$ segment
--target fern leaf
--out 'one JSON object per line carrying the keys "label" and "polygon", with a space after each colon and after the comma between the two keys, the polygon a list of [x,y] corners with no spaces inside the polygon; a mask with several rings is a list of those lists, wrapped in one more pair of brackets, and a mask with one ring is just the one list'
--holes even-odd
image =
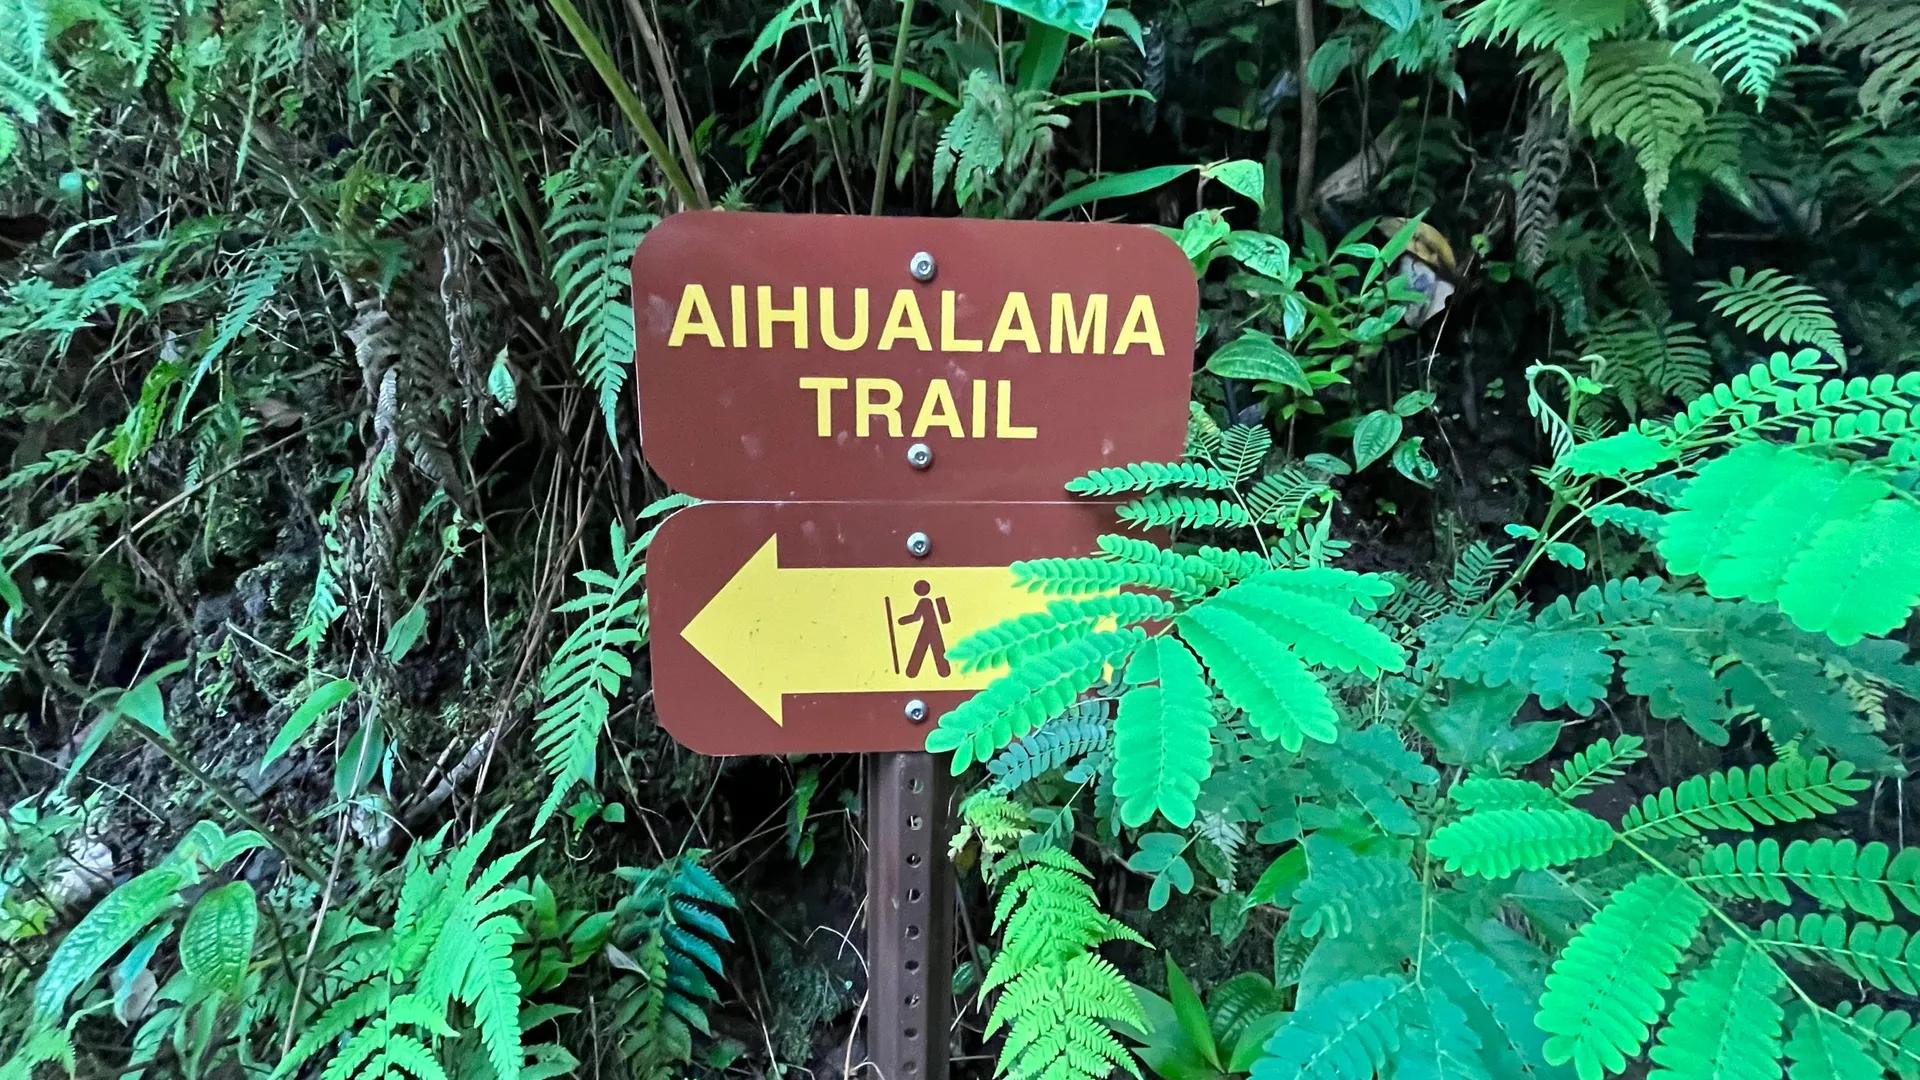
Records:
{"label": "fern leaf", "polygon": [[1238,503],[1220,499],[1186,495],[1156,493],[1139,500],[1123,504],[1116,511],[1116,516],[1123,522],[1138,528],[1187,528],[1248,527],[1254,522],[1245,508]]}
{"label": "fern leaf", "polygon": [[1181,635],[1204,661],[1215,685],[1232,704],[1246,713],[1250,723],[1267,738],[1277,740],[1286,750],[1297,751],[1306,739],[1332,743],[1337,735],[1337,716],[1328,693],[1285,642],[1238,611],[1228,607],[1202,604],[1181,615],[1176,622]]}
{"label": "fern leaf", "polygon": [[586,610],[587,615],[560,645],[541,676],[540,689],[543,705],[536,717],[534,741],[552,785],[536,814],[534,828],[537,832],[578,784],[593,784],[599,738],[610,713],[612,696],[632,673],[632,663],[623,650],[645,641],[645,607],[638,593],[644,572],[643,538],[629,545],[624,530],[616,525],[611,528],[612,574],[586,569],[575,576],[588,587],[583,594],[557,609],[563,612]]}
{"label": "fern leaf", "polygon": [[1567,74],[1567,88],[1572,100],[1577,104],[1594,43],[1613,36],[1626,26],[1634,5],[1616,0],[1483,0],[1460,16],[1460,31],[1463,44],[1481,40],[1491,44],[1509,43],[1518,51],[1540,49],[1556,51]]}
{"label": "fern leaf", "polygon": [[1161,636],[1143,648],[1152,650],[1159,685],[1134,688],[1122,698],[1113,734],[1113,782],[1123,825],[1141,827],[1157,812],[1175,827],[1185,828],[1193,823],[1200,787],[1212,771],[1210,691],[1192,654],[1175,639]]}
{"label": "fern leaf", "polygon": [[1884,125],[1891,125],[1910,109],[1909,99],[1920,89],[1920,4],[1910,0],[1871,0],[1849,6],[1849,20],[1835,24],[1827,33],[1826,44],[1836,52],[1858,51],[1869,72],[1858,92],[1859,105]]}
{"label": "fern leaf", "polygon": [[1789,882],[1830,910],[1851,910],[1875,919],[1891,919],[1895,914],[1890,896],[1909,912],[1920,915],[1920,849],[1903,849],[1894,855],[1884,843],[1826,839],[1793,841],[1783,851],[1777,840],[1743,840],[1737,846],[1722,844],[1709,849],[1697,859],[1689,880],[1720,895],[1749,899],[1767,899],[1783,905],[1790,903]]}
{"label": "fern leaf", "polygon": [[1691,837],[1713,828],[1749,831],[1758,825],[1805,820],[1854,803],[1854,793],[1871,786],[1868,780],[1855,776],[1851,765],[1822,758],[1795,759],[1693,777],[1648,796],[1628,812],[1621,824],[1622,836]]}
{"label": "fern leaf", "polygon": [[1046,719],[1066,709],[1078,695],[1100,680],[1109,665],[1119,667],[1146,636],[1137,629],[1090,634],[1045,652],[1015,668],[959,706],[943,715],[926,742],[929,752],[953,752],[951,767],[957,776],[976,760],[984,760],[1019,736],[1025,736]]}
{"label": "fern leaf", "polygon": [[1416,991],[1403,979],[1381,976],[1368,976],[1332,986],[1297,1008],[1267,1041],[1264,1056],[1253,1065],[1252,1080],[1364,1080],[1384,1068],[1401,1045],[1404,1031],[1403,1018],[1414,1003]]}
{"label": "fern leaf", "polygon": [[1066,600],[1051,602],[1045,611],[1024,614],[983,629],[953,644],[947,657],[963,671],[980,671],[1021,662],[1093,630],[1097,624],[1110,619],[1122,626],[1170,618],[1176,613],[1172,604],[1156,596],[1138,593],[1118,593],[1081,600]]}
{"label": "fern leaf", "polygon": [[245,272],[238,279],[229,298],[227,307],[215,325],[215,332],[185,382],[175,409],[174,426],[176,430],[184,423],[190,402],[202,380],[223,354],[246,333],[254,328],[261,313],[278,291],[281,283],[296,267],[306,245],[295,243],[269,246],[254,253]]}
{"label": "fern leaf", "polygon": [[1851,923],[1837,916],[1812,914],[1801,917],[1781,916],[1762,925],[1754,939],[1804,961],[1822,960],[1880,990],[1895,990],[1911,995],[1920,991],[1920,936],[1911,936],[1900,927],[1867,922]]}
{"label": "fern leaf", "polygon": [[1456,560],[1446,585],[1456,603],[1464,605],[1478,604],[1492,589],[1497,577],[1512,566],[1511,545],[1502,544],[1497,549],[1483,541],[1477,540],[1464,548]]}
{"label": "fern leaf", "polygon": [[1742,330],[1783,345],[1813,345],[1837,360],[1844,358],[1844,346],[1830,305],[1818,292],[1780,271],[1766,267],[1749,274],[1744,267],[1734,267],[1725,282],[1705,282],[1700,297]]}
{"label": "fern leaf", "polygon": [[1168,464],[1144,462],[1117,467],[1098,468],[1065,484],[1067,492],[1088,496],[1108,496],[1131,493],[1156,491],[1168,487],[1189,487],[1212,491],[1229,490],[1234,486],[1233,481],[1218,469],[1211,466],[1192,462]]}
{"label": "fern leaf", "polygon": [[1441,859],[1448,870],[1481,877],[1500,878],[1524,869],[1539,870],[1602,854],[1611,848],[1616,835],[1610,825],[1584,811],[1568,807],[1553,808],[1495,809],[1474,812],[1435,831],[1427,847],[1431,854]]}
{"label": "fern leaf", "polygon": [[1265,426],[1257,424],[1236,424],[1222,430],[1217,460],[1219,466],[1236,484],[1244,482],[1257,472],[1272,446],[1272,435]]}
{"label": "fern leaf", "polygon": [[566,170],[549,178],[543,188],[551,207],[544,229],[557,253],[549,272],[557,291],[563,326],[575,335],[574,363],[585,384],[597,394],[608,438],[617,445],[616,413],[634,356],[635,341],[629,264],[639,243],[658,217],[639,208],[648,193],[641,183],[644,160],[638,157],[600,160],[584,149]]}
{"label": "fern leaf", "polygon": [[1584,81],[1568,66],[1543,72],[1542,87],[1549,95],[1573,103],[1573,119],[1595,135],[1614,137],[1631,149],[1645,177],[1643,192],[1649,208],[1657,214],[1675,161],[1692,138],[1705,129],[1707,115],[1720,102],[1720,85],[1712,71],[1692,57],[1690,50],[1676,52],[1666,42],[1649,40],[1614,40],[1593,45]]}
{"label": "fern leaf", "polygon": [[1806,1008],[1796,1017],[1785,1050],[1788,1061],[1787,1080],[1852,1080],[1859,1077],[1870,1077],[1880,1070],[1878,1065],[1849,1030],[1846,1022],[1819,1008]]}
{"label": "fern leaf", "polygon": [[1055,595],[1078,596],[1114,592],[1127,587],[1160,590],[1179,597],[1199,595],[1206,588],[1184,564],[1164,561],[1146,562],[1131,561],[1119,562],[1108,559],[1051,557],[1014,562],[1010,568],[1015,581],[1032,591]]}
{"label": "fern leaf", "polygon": [[986,764],[987,771],[993,778],[990,790],[1007,795],[1022,786],[1079,758],[1105,750],[1110,742],[1106,716],[1108,702],[1098,700],[1085,703],[1048,722],[1030,735],[1008,746]]}
{"label": "fern leaf", "polygon": [[1671,13],[1673,24],[1686,30],[1677,47],[1694,49],[1700,61],[1753,97],[1757,106],[1763,105],[1782,65],[1803,45],[1818,34],[1820,17],[1845,18],[1845,11],[1827,0],[1692,0]]}
{"label": "fern leaf", "polygon": [[1645,757],[1644,739],[1628,734],[1612,740],[1603,737],[1572,755],[1556,769],[1551,786],[1554,793],[1563,799],[1572,800],[1588,792],[1598,785],[1613,780],[1622,774],[1627,766]]}
{"label": "fern leaf", "polygon": [[1742,940],[1731,940],[1722,945],[1711,960],[1682,984],[1677,1002],[1649,1057],[1659,1066],[1649,1074],[1651,1080],[1776,1080],[1780,1075],[1782,1007],[1778,999],[1787,979],[1765,950]]}
{"label": "fern leaf", "polygon": [[1553,809],[1561,807],[1561,799],[1550,790],[1527,780],[1497,777],[1469,777],[1456,782],[1448,791],[1448,799],[1465,811],[1473,812],[1501,809]]}
{"label": "fern leaf", "polygon": [[1648,875],[1622,888],[1572,939],[1554,962],[1539,1004],[1538,1025],[1549,1034],[1542,1053],[1551,1064],[1573,1063],[1582,1080],[1591,1080],[1626,1069],[1629,1058],[1639,1055],[1663,1009],[1665,992],[1706,911],[1704,904],[1678,880],[1662,875]]}

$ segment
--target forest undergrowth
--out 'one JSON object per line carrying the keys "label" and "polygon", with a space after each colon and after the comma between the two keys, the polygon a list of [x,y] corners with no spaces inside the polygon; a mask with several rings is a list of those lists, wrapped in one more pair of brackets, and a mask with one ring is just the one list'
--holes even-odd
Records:
{"label": "forest undergrowth", "polygon": [[1920,670],[1908,655],[1920,585],[1920,118],[1920,0],[788,0],[308,0],[0,0],[0,1077],[865,1077],[865,821],[852,757],[703,759],[663,735],[649,696],[646,550],[659,524],[690,501],[653,477],[636,417],[629,260],[652,226],[682,208],[1128,222],[1165,231],[1190,259],[1202,302],[1192,401],[1183,458],[1060,477],[1063,495],[1117,500],[1098,553],[1015,566],[1049,606],[954,645],[956,663],[1008,673],[927,729],[958,781],[955,1071],[962,1076],[1294,1079],[1920,1078],[1920,869],[1906,784]]}

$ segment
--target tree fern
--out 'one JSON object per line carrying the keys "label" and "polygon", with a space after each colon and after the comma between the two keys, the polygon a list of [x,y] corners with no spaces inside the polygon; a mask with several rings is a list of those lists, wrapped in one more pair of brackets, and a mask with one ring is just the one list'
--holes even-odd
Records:
{"label": "tree fern", "polygon": [[1670,21],[1684,32],[1677,47],[1694,49],[1700,61],[1753,97],[1757,105],[1763,105],[1780,69],[1798,49],[1819,34],[1821,17],[1844,18],[1846,12],[1828,0],[1693,0],[1674,10]]}
{"label": "tree fern", "polygon": [[1548,1063],[1572,1063],[1582,1080],[1591,1080],[1626,1069],[1629,1058],[1639,1055],[1663,1010],[1664,997],[1684,952],[1695,936],[1706,909],[1700,900],[1677,880],[1663,875],[1645,875],[1618,891],[1596,915],[1585,924],[1554,961],[1536,1021],[1549,1035],[1542,1052]]}
{"label": "tree fern", "polygon": [[651,869],[619,868],[614,873],[632,888],[614,909],[610,947],[618,965],[627,970],[612,987],[612,1022],[619,1034],[620,1050],[639,1080],[663,1080],[679,1074],[692,1056],[691,1031],[709,1032],[706,1009],[719,999],[711,981],[725,976],[719,948],[733,940],[722,915],[737,908],[733,896],[701,863],[705,852],[691,849]]}
{"label": "tree fern", "polygon": [[1086,869],[1063,850],[1043,847],[1028,855],[1012,853],[995,860],[994,873],[1005,877],[992,922],[1002,944],[982,981],[982,992],[1001,990],[985,1025],[987,1037],[1006,1029],[997,1071],[1015,1080],[1088,1080],[1107,1077],[1119,1067],[1137,1075],[1137,1065],[1111,1029],[1116,1023],[1144,1027],[1145,1021],[1131,987],[1113,966],[1094,951],[1113,940],[1146,944],[1135,932],[1100,911]]}
{"label": "tree fern", "polygon": [[1263,1056],[1254,1064],[1251,1080],[1365,1080],[1386,1067],[1400,1047],[1405,1031],[1404,1018],[1416,1002],[1417,992],[1411,983],[1399,978],[1373,975],[1340,983],[1302,1003],[1270,1037]]}
{"label": "tree fern", "polygon": [[1773,1080],[1780,1075],[1782,1008],[1778,999],[1786,984],[1785,975],[1762,948],[1737,938],[1724,943],[1709,962],[1684,981],[1670,1016],[1649,1056],[1659,1067],[1649,1073],[1650,1080]]}
{"label": "tree fern", "polygon": [[1844,359],[1844,347],[1829,303],[1816,290],[1773,268],[1763,268],[1749,274],[1745,268],[1734,267],[1725,282],[1704,282],[1700,298],[1744,331],[1784,345],[1812,345],[1837,360]]}
{"label": "tree fern", "polygon": [[588,569],[575,574],[586,590],[555,610],[561,613],[584,612],[584,617],[550,658],[540,681],[541,707],[535,718],[534,742],[552,786],[537,812],[534,827],[537,832],[576,785],[593,783],[599,737],[611,712],[611,699],[632,672],[632,662],[623,650],[641,644],[646,638],[645,603],[639,592],[645,567],[641,557],[649,534],[630,544],[623,529],[616,523],[610,529],[611,573]]}
{"label": "tree fern", "polygon": [[1758,825],[1805,820],[1853,803],[1854,793],[1871,786],[1868,780],[1855,776],[1852,765],[1820,758],[1795,758],[1764,766],[1759,765],[1693,777],[1649,795],[1627,813],[1620,824],[1624,836],[1673,837],[1694,836],[1711,829],[1749,831]]}
{"label": "tree fern", "polygon": [[659,218],[641,207],[650,193],[640,184],[644,161],[638,157],[600,160],[584,147],[567,168],[546,178],[542,190],[551,208],[544,226],[548,241],[557,251],[549,272],[558,294],[563,325],[575,334],[575,366],[584,381],[597,395],[609,440],[617,444],[617,411],[634,357],[635,333],[631,293],[630,263],[638,243]]}
{"label": "tree fern", "polygon": [[1156,812],[1178,828],[1193,824],[1200,787],[1212,771],[1211,729],[1214,721],[1210,692],[1197,661],[1184,645],[1169,637],[1159,637],[1143,648],[1143,656],[1151,651],[1151,670],[1158,685],[1134,687],[1122,697],[1113,734],[1113,782],[1121,821],[1130,828],[1144,825]]}

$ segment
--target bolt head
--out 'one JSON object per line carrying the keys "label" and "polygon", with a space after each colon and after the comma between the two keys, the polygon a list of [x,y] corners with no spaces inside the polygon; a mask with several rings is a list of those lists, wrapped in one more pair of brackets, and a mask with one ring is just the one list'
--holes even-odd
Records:
{"label": "bolt head", "polygon": [[909,553],[915,557],[924,557],[931,551],[931,538],[924,532],[913,532],[907,539],[906,546]]}
{"label": "bolt head", "polygon": [[915,443],[907,449],[907,460],[911,467],[917,470],[924,470],[931,466],[933,459],[933,454],[930,447],[924,443]]}
{"label": "bolt head", "polygon": [[934,277],[937,269],[935,260],[931,253],[925,251],[921,251],[914,254],[910,260],[909,267],[910,274],[916,281],[925,282],[931,281]]}
{"label": "bolt head", "polygon": [[929,710],[927,705],[923,700],[915,698],[906,703],[903,711],[907,721],[917,724],[922,723],[929,717]]}

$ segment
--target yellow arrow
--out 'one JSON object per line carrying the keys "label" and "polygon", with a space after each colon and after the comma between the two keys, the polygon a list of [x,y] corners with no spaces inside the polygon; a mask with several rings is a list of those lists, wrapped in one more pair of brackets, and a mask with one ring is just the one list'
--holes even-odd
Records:
{"label": "yellow arrow", "polygon": [[986,686],[1003,668],[964,673],[955,665],[940,673],[945,648],[974,632],[1015,615],[1043,609],[1048,598],[1017,586],[1008,567],[800,568],[779,566],[777,535],[769,538],[682,630],[682,637],[778,724],[783,724],[782,695],[894,691],[974,690]]}

